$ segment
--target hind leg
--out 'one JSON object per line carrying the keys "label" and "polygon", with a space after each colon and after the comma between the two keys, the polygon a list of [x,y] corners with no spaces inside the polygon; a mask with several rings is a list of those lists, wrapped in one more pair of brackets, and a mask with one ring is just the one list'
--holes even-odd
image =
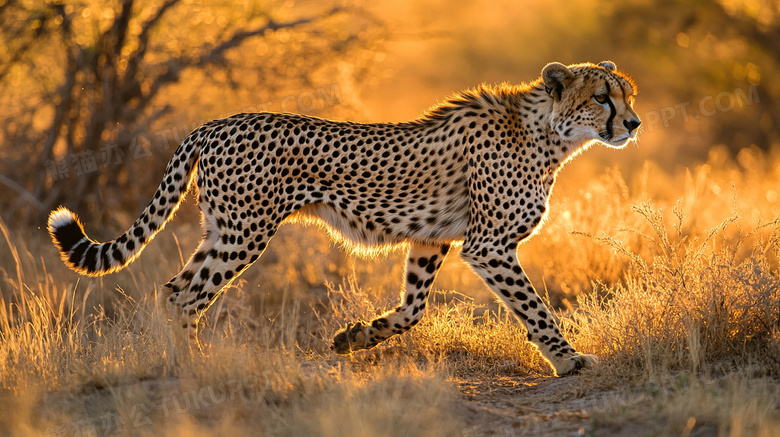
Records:
{"label": "hind leg", "polygon": [[199,319],[218,297],[226,286],[234,280],[255,261],[260,257],[271,237],[270,235],[259,235],[252,239],[241,236],[222,234],[205,254],[201,255],[202,261],[196,270],[185,270],[181,275],[186,275],[184,279],[189,281],[188,286],[169,296],[166,306],[173,319],[185,330],[191,340],[200,350],[200,346],[197,336],[197,328]]}
{"label": "hind leg", "polygon": [[216,232],[207,230],[203,239],[182,270],[167,283],[163,285],[162,289],[157,296],[157,304],[158,312],[165,315],[170,322],[176,315],[173,311],[174,305],[179,294],[184,290],[188,289],[194,277],[195,272],[197,272],[216,243],[218,239]]}
{"label": "hind leg", "polygon": [[157,296],[157,304],[158,312],[164,316],[168,322],[172,324],[173,332],[177,337],[180,333],[179,326],[184,327],[186,333],[190,334],[190,339],[191,343],[197,344],[197,340],[188,329],[189,324],[189,320],[182,320],[180,316],[180,310],[177,304],[181,294],[185,293],[190,289],[196,274],[200,269],[206,259],[213,250],[219,238],[216,230],[216,226],[209,226],[208,220],[204,220],[204,226],[205,236],[195,251],[188,260],[183,269],[173,278],[168,283],[164,284]]}
{"label": "hind leg", "polygon": [[394,335],[408,331],[412,327],[419,323],[423,315],[430,288],[443,261],[449,250],[449,245],[433,246],[412,243],[408,253],[402,289],[401,305],[366,324],[360,321],[353,325],[348,325],[346,329],[334,337],[332,348],[337,354],[347,354],[357,350],[372,348],[381,342]]}

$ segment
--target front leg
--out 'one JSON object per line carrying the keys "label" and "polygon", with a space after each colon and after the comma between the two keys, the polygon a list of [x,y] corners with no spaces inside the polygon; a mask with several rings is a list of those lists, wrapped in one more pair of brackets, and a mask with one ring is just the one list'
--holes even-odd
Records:
{"label": "front leg", "polygon": [[536,345],[544,358],[550,362],[559,376],[570,374],[584,368],[592,367],[598,361],[596,357],[591,355],[578,354],[564,337],[549,311],[536,292],[518,262],[513,244],[505,252],[493,246],[487,249],[477,245],[471,245],[467,243],[461,253],[461,257],[471,265],[505,304],[526,326],[528,333],[528,339]]}

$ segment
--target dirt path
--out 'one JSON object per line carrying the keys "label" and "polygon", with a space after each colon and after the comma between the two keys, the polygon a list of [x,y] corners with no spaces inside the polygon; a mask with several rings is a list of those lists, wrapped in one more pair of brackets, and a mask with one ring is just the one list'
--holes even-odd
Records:
{"label": "dirt path", "polygon": [[463,432],[463,437],[568,436],[591,435],[634,436],[652,433],[654,425],[636,423],[623,417],[610,420],[610,416],[620,414],[648,400],[641,394],[632,394],[618,388],[604,391],[583,390],[576,377],[563,378],[549,377],[495,377],[478,381],[470,380],[455,380],[464,397],[462,417],[469,425]]}

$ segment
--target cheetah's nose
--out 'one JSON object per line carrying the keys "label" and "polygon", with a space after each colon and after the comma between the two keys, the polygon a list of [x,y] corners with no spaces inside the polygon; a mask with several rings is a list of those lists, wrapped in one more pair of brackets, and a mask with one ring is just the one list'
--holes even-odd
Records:
{"label": "cheetah's nose", "polygon": [[624,120],[623,123],[624,125],[627,129],[629,133],[630,133],[636,129],[640,126],[641,122],[639,119],[632,119],[630,120]]}

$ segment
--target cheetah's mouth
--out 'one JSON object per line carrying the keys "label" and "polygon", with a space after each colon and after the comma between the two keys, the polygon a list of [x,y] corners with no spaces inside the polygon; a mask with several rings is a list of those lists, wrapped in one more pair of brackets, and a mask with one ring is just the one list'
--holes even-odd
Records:
{"label": "cheetah's mouth", "polygon": [[619,147],[623,147],[630,141],[636,137],[636,131],[615,137],[612,132],[606,130],[598,133],[599,139],[605,143],[610,146]]}

